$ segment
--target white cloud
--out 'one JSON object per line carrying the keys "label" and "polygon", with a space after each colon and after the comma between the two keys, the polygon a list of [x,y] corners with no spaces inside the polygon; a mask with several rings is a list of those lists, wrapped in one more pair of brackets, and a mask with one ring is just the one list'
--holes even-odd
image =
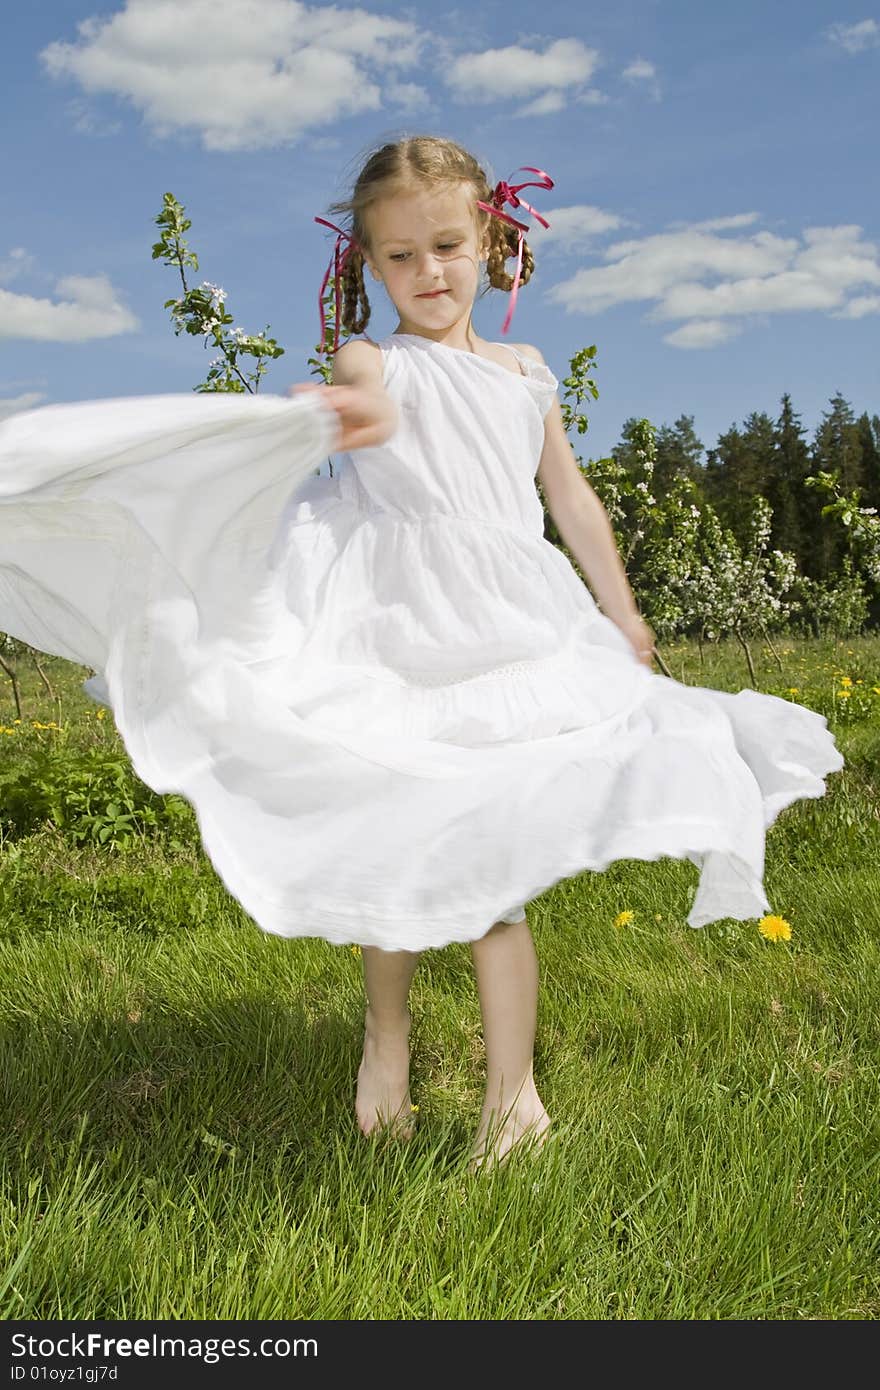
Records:
{"label": "white cloud", "polygon": [[529,102],[525,107],[517,109],[515,114],[520,117],[536,116],[552,114],[564,109],[568,103],[568,99],[564,93],[556,91],[549,91]]}
{"label": "white cloud", "polygon": [[430,99],[426,90],[415,83],[391,82],[386,85],[385,94],[387,99],[408,112],[412,112],[423,109],[430,104]]}
{"label": "white cloud", "polygon": [[696,222],[684,223],[671,223],[669,227],[685,227],[697,231],[718,231],[738,228],[752,225],[759,220],[760,215],[756,212],[750,212]]}
{"label": "white cloud", "polygon": [[12,415],[35,407],[45,400],[45,393],[35,392],[28,392],[15,397],[0,397],[0,420],[7,418]]}
{"label": "white cloud", "polygon": [[24,247],[15,247],[10,249],[5,258],[0,261],[0,284],[6,284],[33,269],[35,262],[31,254]]}
{"label": "white cloud", "polygon": [[91,277],[71,275],[59,279],[56,285],[57,301],[8,291],[0,288],[0,339],[22,339],[59,342],[80,342],[115,336],[133,331],[139,327],[139,321],[121,301],[107,277],[103,275]]}
{"label": "white cloud", "polygon": [[833,42],[844,48],[848,52],[853,54],[880,45],[880,25],[873,19],[869,18],[853,24],[835,23],[826,30],[827,37]]}
{"label": "white cloud", "polygon": [[664,337],[664,341],[673,346],[685,349],[699,349],[713,347],[737,335],[741,330],[741,325],[728,321],[708,319],[685,324]]}
{"label": "white cloud", "polygon": [[760,233],[748,241],[724,239],[689,228],[678,232],[657,234],[646,238],[615,243],[602,254],[609,265],[577,271],[575,277],[551,291],[551,298],[571,306],[572,311],[597,312],[626,301],[659,300],[675,286],[709,274],[738,278],[750,274],[765,275],[784,268],[797,248],[796,240],[783,241],[769,233]]}
{"label": "white cloud", "polygon": [[598,52],[587,47],[577,38],[553,40],[542,52],[518,45],[463,54],[452,60],[444,77],[457,100],[474,104],[510,100],[527,100],[528,108],[518,114],[548,114],[562,109],[590,79],[599,61]]}
{"label": "white cloud", "polygon": [[753,223],[754,213],[708,221],[643,238],[617,242],[603,251],[604,265],[582,269],[549,291],[548,297],[571,312],[596,313],[625,302],[650,302],[649,319],[662,322],[677,319],[685,321],[664,340],[678,347],[709,347],[739,332],[751,315],[816,310],[852,319],[874,311],[875,295],[854,297],[853,291],[880,286],[880,262],[876,245],[862,240],[862,227],[851,225],[806,228],[800,238],[783,238],[762,230],[747,236],[721,236],[706,230],[714,225],[730,230]]}
{"label": "white cloud", "polygon": [[835,227],[818,227],[805,229],[804,236],[808,248],[797,256],[797,268],[807,272],[823,283],[843,293],[854,286],[863,285],[880,286],[880,268],[877,245],[861,241],[861,227],[854,225],[842,225]]}
{"label": "white cloud", "polygon": [[51,76],[74,78],[86,94],[111,94],[129,100],[160,137],[183,131],[197,131],[206,149],[229,151],[293,143],[303,132],[341,117],[379,108],[383,98],[381,80],[416,61],[423,40],[411,22],[373,15],[364,9],[302,4],[295,0],[153,0],[124,0],[123,7],[109,17],[92,17],[79,23],[77,40],[51,42],[39,55]]}
{"label": "white cloud", "polygon": [[764,312],[821,309],[831,310],[840,302],[838,293],[834,287],[805,272],[785,271],[778,274],[761,277],[746,277],[708,287],[697,283],[684,283],[669,288],[650,316],[659,320],[751,314]]}
{"label": "white cloud", "polygon": [[96,113],[86,99],[74,98],[68,104],[68,114],[76,131],[96,137],[110,137],[117,134],[124,128],[121,121],[108,119]]}
{"label": "white cloud", "polygon": [[649,61],[641,58],[637,58],[623,69],[622,77],[631,84],[644,86],[654,100],[660,100],[660,86],[655,65]]}
{"label": "white cloud", "polygon": [[572,250],[589,242],[594,238],[627,225],[626,220],[617,215],[589,205],[575,205],[550,209],[538,208],[551,225],[546,229],[535,223],[530,230],[529,239],[535,249],[558,245],[561,249]]}
{"label": "white cloud", "polygon": [[635,81],[646,80],[652,79],[656,77],[656,70],[654,65],[646,60],[640,59],[636,59],[623,70],[623,74],[624,78]]}
{"label": "white cloud", "polygon": [[831,317],[850,319],[858,319],[873,313],[880,313],[880,295],[857,296],[847,303],[843,310]]}

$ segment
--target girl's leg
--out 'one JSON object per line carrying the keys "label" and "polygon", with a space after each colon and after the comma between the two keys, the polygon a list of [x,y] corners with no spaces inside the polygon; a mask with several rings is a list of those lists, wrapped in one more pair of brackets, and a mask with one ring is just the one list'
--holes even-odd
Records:
{"label": "girl's leg", "polygon": [[356,1102],[356,1114],[360,1129],[365,1134],[388,1124],[402,1137],[408,1137],[413,1131],[409,1085],[409,1035],[410,1019],[407,1003],[410,986],[418,960],[418,953],[402,951],[390,952],[365,946],[362,951],[365,990],[367,1000],[363,1056],[358,1072]]}
{"label": "girl's leg", "polygon": [[472,1163],[476,1166],[500,1161],[520,1139],[541,1137],[551,1123],[536,1090],[533,1075],[533,1054],[537,1020],[538,960],[526,918],[513,924],[497,922],[484,937],[471,944],[480,1001],[487,1062],[487,1087],[477,1135],[472,1152]]}

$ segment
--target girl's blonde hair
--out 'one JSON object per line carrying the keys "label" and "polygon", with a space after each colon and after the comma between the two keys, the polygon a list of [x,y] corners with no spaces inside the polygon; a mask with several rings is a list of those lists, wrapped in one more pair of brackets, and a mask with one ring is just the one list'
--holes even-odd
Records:
{"label": "girl's blonde hair", "polygon": [[[414,136],[383,145],[368,158],[356,180],[351,198],[331,204],[330,212],[350,218],[349,230],[353,241],[341,280],[342,301],[339,320],[348,334],[362,334],[369,322],[370,308],[364,281],[364,257],[361,248],[371,249],[365,216],[371,205],[381,198],[418,187],[469,183],[474,191],[474,201],[491,202],[493,190],[484,171],[472,154],[452,140],[431,136]],[[489,244],[487,274],[490,287],[510,292],[515,278],[504,269],[506,260],[517,254],[518,236],[516,228],[474,205],[476,227],[481,235],[488,231]],[[534,267],[534,258],[528,244],[524,242],[520,284],[528,283]]]}

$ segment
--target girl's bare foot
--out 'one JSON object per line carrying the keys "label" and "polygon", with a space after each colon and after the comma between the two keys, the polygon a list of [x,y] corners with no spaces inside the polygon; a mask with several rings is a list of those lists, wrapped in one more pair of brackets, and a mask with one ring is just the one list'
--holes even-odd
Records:
{"label": "girl's bare foot", "polygon": [[471,1172],[482,1171],[503,1162],[514,1149],[521,1151],[531,1147],[541,1148],[546,1140],[551,1126],[551,1121],[532,1081],[529,1077],[512,1100],[502,1096],[493,1102],[486,1096],[476,1138],[470,1154],[469,1167]]}
{"label": "girl's bare foot", "polygon": [[384,1129],[396,1138],[410,1139],[415,1129],[409,1086],[409,1017],[406,1013],[396,1026],[377,1025],[368,1008],[366,1013],[363,1055],[358,1072],[355,1108],[359,1129],[367,1136]]}

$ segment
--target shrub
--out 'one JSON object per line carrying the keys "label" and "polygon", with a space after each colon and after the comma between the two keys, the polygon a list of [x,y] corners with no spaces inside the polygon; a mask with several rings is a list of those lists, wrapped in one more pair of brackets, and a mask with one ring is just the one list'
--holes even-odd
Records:
{"label": "shrub", "polygon": [[33,833],[44,823],[53,823],[69,843],[120,849],[140,839],[169,835],[171,849],[198,843],[198,831],[194,813],[186,801],[176,796],[159,797],[135,775],[125,755],[113,752],[105,754],[79,753],[48,747],[37,747],[24,750],[13,766],[0,770],[0,832],[11,840]]}

